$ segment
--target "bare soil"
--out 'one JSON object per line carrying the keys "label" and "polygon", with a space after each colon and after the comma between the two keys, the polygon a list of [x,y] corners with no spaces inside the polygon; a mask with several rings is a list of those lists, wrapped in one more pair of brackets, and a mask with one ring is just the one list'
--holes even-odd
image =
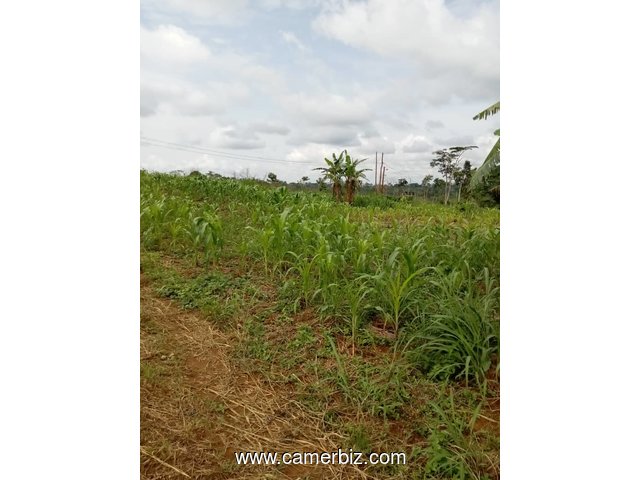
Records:
{"label": "bare soil", "polygon": [[233,347],[238,340],[233,333],[222,332],[195,311],[185,311],[169,300],[158,297],[147,280],[141,276],[141,381],[140,388],[141,410],[141,478],[150,480],[194,478],[201,479],[271,479],[372,478],[353,466],[242,466],[236,464],[234,452],[247,451],[336,451],[343,439],[338,433],[324,431],[322,418],[308,411],[294,399],[295,395],[280,384],[276,388],[258,373],[249,371],[233,358]]}

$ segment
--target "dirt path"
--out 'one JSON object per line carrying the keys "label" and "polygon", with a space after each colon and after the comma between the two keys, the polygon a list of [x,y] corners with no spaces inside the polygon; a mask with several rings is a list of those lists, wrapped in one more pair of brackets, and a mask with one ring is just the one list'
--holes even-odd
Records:
{"label": "dirt path", "polygon": [[363,473],[350,466],[241,466],[236,463],[234,451],[335,451],[342,440],[337,434],[324,432],[321,418],[307,411],[295,401],[293,393],[281,386],[276,388],[258,374],[247,372],[234,361],[233,353],[237,340],[233,335],[220,332],[209,322],[192,311],[185,311],[169,300],[159,298],[143,276],[141,286],[141,478],[150,480],[179,478],[230,479],[365,478]]}

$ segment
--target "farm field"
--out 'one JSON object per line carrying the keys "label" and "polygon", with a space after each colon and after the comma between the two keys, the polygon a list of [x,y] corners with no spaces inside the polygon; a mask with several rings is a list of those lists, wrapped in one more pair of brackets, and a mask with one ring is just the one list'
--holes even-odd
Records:
{"label": "farm field", "polygon": [[[359,207],[333,201],[330,193],[293,192],[247,180],[141,172],[141,361],[141,477],[148,479],[189,478],[232,479],[295,478],[448,479],[499,479],[499,310],[500,246],[499,211],[465,203],[446,206],[417,200],[391,201],[360,196]],[[329,452],[340,450],[407,453],[405,465],[237,465],[234,451]]]}

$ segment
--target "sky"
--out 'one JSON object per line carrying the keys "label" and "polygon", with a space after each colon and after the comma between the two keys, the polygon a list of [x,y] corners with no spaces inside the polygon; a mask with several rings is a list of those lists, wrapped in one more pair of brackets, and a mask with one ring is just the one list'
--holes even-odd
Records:
{"label": "sky", "polygon": [[[270,171],[286,181],[297,181],[306,176],[315,182],[325,158],[346,149],[353,158],[367,158],[363,166],[374,169],[376,152],[384,154],[387,182],[401,178],[420,183],[426,174],[437,174],[429,165],[435,150],[453,146],[478,145],[464,156],[475,166],[480,165],[495,141],[494,130],[499,128],[499,115],[483,121],[473,121],[473,116],[499,99],[499,2],[492,0],[141,0],[140,44],[141,48],[141,168],[154,171],[212,171],[227,176],[265,178]],[[368,181],[373,182],[373,172],[367,172]]]}

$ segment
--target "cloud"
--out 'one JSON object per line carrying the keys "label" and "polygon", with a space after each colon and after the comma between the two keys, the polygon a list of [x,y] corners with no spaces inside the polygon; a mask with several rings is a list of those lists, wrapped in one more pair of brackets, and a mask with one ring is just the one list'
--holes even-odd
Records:
{"label": "cloud", "polygon": [[267,122],[256,122],[249,125],[248,129],[258,133],[272,134],[279,135],[287,135],[291,130],[287,127],[283,125]]}
{"label": "cloud", "polygon": [[308,52],[309,48],[304,45],[298,38],[294,33],[287,31],[280,31],[281,36],[285,42],[295,46],[299,51],[304,52]]}
{"label": "cloud", "polygon": [[307,9],[315,7],[322,4],[324,2],[321,0],[260,0],[260,4],[266,8],[269,9],[285,8],[298,10],[301,9]]}
{"label": "cloud", "polygon": [[[322,159],[326,157],[330,157],[332,152],[338,151],[331,145],[308,144],[292,149],[286,156],[286,160],[293,161],[310,162],[314,162],[318,164],[317,166],[321,167],[323,163]],[[310,169],[314,167],[311,165]]]}
{"label": "cloud", "polygon": [[249,97],[249,90],[240,84],[234,83],[210,82],[199,87],[188,82],[181,82],[171,79],[147,80],[143,78],[141,84],[141,113],[143,117],[162,112],[197,116],[202,115],[211,115],[224,112],[230,105],[235,104]]}
{"label": "cloud", "polygon": [[356,146],[361,144],[356,127],[340,127],[324,125],[305,128],[299,130],[293,134],[287,143],[293,145],[301,145],[307,143],[314,143],[319,144],[332,145],[338,148],[343,148],[349,146]]}
{"label": "cloud", "polygon": [[444,127],[444,125],[441,121],[435,120],[427,120],[425,124],[426,129],[429,130],[439,129]]}
{"label": "cloud", "polygon": [[457,135],[452,137],[440,138],[436,139],[435,143],[446,147],[455,146],[461,146],[472,145],[474,140],[473,136],[469,135]]}
{"label": "cloud", "polygon": [[165,67],[172,66],[170,67],[193,65],[204,61],[210,58],[210,53],[207,47],[196,37],[188,33],[184,30],[174,25],[161,25],[152,30],[141,26],[140,34],[141,60],[143,68],[147,63],[155,66],[161,65]]}
{"label": "cloud", "polygon": [[198,37],[175,25],[160,25],[153,28],[141,27],[141,117],[148,117],[161,112],[200,116],[221,114],[246,104],[264,102],[264,98],[274,98],[285,88],[281,74],[269,67],[262,64],[253,56],[236,52],[216,38],[211,47],[206,46]]}
{"label": "cloud", "polygon": [[364,156],[374,157],[376,152],[381,153],[383,152],[387,155],[395,154],[396,150],[395,142],[386,137],[382,137],[378,136],[372,137],[360,136],[362,143],[358,150]]}
{"label": "cloud", "polygon": [[480,148],[467,153],[474,165],[480,164],[496,140],[492,133],[499,124],[499,115],[478,123],[471,118],[499,98],[497,0],[278,0],[141,0],[141,130],[150,138],[238,153],[246,150],[255,156],[313,162],[311,166],[300,163],[287,164],[232,160],[143,144],[141,163],[149,168],[214,170],[227,175],[248,168],[259,177],[273,170],[281,179],[294,180],[304,175],[318,177],[310,168],[322,165],[322,158],[345,148],[356,158],[369,158],[366,167],[373,168],[375,153],[384,151],[390,177],[421,178],[428,172],[431,151],[457,144],[476,144]]}
{"label": "cloud", "polygon": [[143,12],[155,18],[161,19],[174,18],[181,15],[188,17],[192,22],[201,24],[230,25],[238,24],[246,20],[249,15],[248,4],[248,0],[141,0],[141,8]]}
{"label": "cloud", "polygon": [[308,124],[315,125],[336,126],[359,125],[367,124],[371,121],[373,114],[369,106],[365,100],[360,98],[348,98],[344,96],[335,94],[328,94],[311,95],[304,93],[287,96],[284,100],[284,106],[293,114],[299,117]]}
{"label": "cloud", "polygon": [[312,23],[315,30],[326,36],[342,42],[352,47],[368,50],[385,57],[402,57],[417,65],[425,76],[433,78],[452,72],[463,77],[470,77],[473,81],[480,82],[496,80],[499,74],[499,18],[498,3],[494,1],[465,4],[464,15],[451,7],[443,0],[404,0],[396,2],[385,0],[371,0],[362,2],[348,2],[334,3]]}
{"label": "cloud", "polygon": [[[325,158],[330,158],[333,153],[337,154],[345,148],[329,144],[322,144],[310,143],[304,145],[298,146],[291,150],[286,155],[286,160],[293,162],[301,162],[297,165],[291,163],[291,168],[295,168],[297,173],[292,178],[299,178],[303,175],[307,175],[314,181],[322,174],[318,171],[314,171],[313,168],[326,166],[323,160]],[[348,148],[350,154],[355,155],[355,158],[361,158],[356,149]]]}
{"label": "cloud", "polygon": [[410,135],[402,141],[402,151],[406,153],[423,153],[427,152],[431,153],[435,148],[427,138],[423,136],[418,136]]}
{"label": "cloud", "polygon": [[258,149],[266,147],[266,142],[254,133],[252,134],[245,129],[239,129],[235,126],[228,126],[215,130],[210,133],[208,140],[214,147],[232,149]]}
{"label": "cloud", "polygon": [[257,92],[270,95],[276,95],[284,91],[286,82],[281,74],[272,68],[259,64],[255,59],[245,56],[244,57],[236,56],[238,62],[237,66],[226,63],[222,65],[222,61],[218,62],[215,68],[226,69],[230,76],[236,76],[236,81],[240,80],[250,85]]}

